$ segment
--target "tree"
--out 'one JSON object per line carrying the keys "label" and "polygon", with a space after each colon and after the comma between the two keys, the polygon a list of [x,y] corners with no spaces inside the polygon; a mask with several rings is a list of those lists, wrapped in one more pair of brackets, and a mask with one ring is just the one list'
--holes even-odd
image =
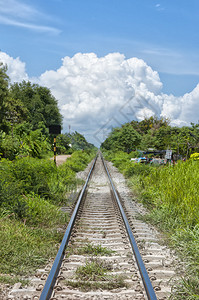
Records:
{"label": "tree", "polygon": [[67,152],[70,148],[71,141],[70,137],[65,134],[59,134],[56,139],[57,153],[58,154],[63,154],[67,153]]}
{"label": "tree", "polygon": [[22,102],[18,99],[13,99],[9,97],[7,97],[7,100],[5,104],[4,121],[4,131],[9,132],[10,127],[12,131],[13,132],[14,125],[24,122],[27,118],[28,111],[27,109]]}
{"label": "tree", "polygon": [[140,134],[147,134],[147,132],[151,130],[155,131],[162,127],[165,128],[168,126],[169,126],[169,120],[166,118],[161,118],[159,119],[156,115],[155,117],[151,116],[151,117],[145,119],[139,122],[133,120],[131,123],[131,124],[135,130],[136,129]]}
{"label": "tree", "polygon": [[134,151],[139,144],[141,140],[141,136],[140,135],[133,127],[130,123],[128,123],[119,128],[114,128],[107,139],[103,142],[101,146],[106,149],[115,151],[121,150],[127,152]]}
{"label": "tree", "polygon": [[52,95],[49,89],[45,87],[42,87],[36,84],[32,84],[28,82],[23,81],[22,83],[14,83],[10,88],[10,92],[12,99],[20,99],[24,106],[27,110],[27,118],[26,120],[30,122],[33,126],[33,130],[38,129],[38,124],[42,121],[47,128],[49,125],[58,124],[62,124],[62,117],[59,111],[57,100]]}
{"label": "tree", "polygon": [[0,129],[4,130],[4,121],[6,109],[5,107],[8,95],[8,88],[9,78],[7,74],[6,75],[7,69],[6,65],[5,67],[0,61]]}
{"label": "tree", "polygon": [[87,141],[84,136],[79,133],[76,131],[71,134],[66,134],[70,139],[71,142],[70,143],[72,144],[72,148],[75,150],[90,150],[96,147],[92,144],[87,142]]}

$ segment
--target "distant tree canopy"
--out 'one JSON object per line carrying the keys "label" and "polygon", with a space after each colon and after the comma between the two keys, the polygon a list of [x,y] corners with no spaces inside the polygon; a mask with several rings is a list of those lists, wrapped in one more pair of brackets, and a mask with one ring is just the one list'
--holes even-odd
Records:
{"label": "distant tree canopy", "polygon": [[141,139],[141,135],[135,130],[131,124],[127,123],[120,128],[114,128],[107,139],[106,139],[104,143],[102,143],[102,147],[108,150],[117,150],[117,151],[121,150],[127,152],[131,151],[136,149],[136,148],[140,143]]}
{"label": "distant tree canopy", "polygon": [[[0,157],[7,158],[12,160],[18,156],[26,156],[41,157],[52,150],[53,136],[49,135],[47,127],[50,125],[62,125],[62,116],[59,110],[57,101],[48,88],[44,87],[24,81],[20,83],[15,83],[9,86],[9,79],[6,66],[0,63]],[[57,144],[58,154],[70,152],[76,149],[92,149],[94,146],[88,143],[84,137],[76,132],[70,135],[68,134],[61,134],[57,136]],[[72,143],[72,149],[70,146]]]}
{"label": "distant tree canopy", "polygon": [[136,121],[133,121],[124,125],[119,128],[114,128],[105,141],[101,145],[102,149],[110,150],[115,151],[121,150],[127,152],[132,151],[136,149],[143,150],[147,150],[148,148],[152,148],[157,150],[161,150],[172,149],[174,153],[184,156],[188,156],[194,152],[199,152],[199,124],[191,123],[191,126],[177,127],[173,127],[169,125],[169,120],[162,118],[158,119],[157,117],[151,117],[140,122]]}
{"label": "distant tree canopy", "polygon": [[89,150],[94,148],[96,147],[92,144],[88,142],[87,141],[84,136],[79,133],[76,131],[70,134],[65,134],[69,137],[70,141],[71,144],[73,149],[78,150]]}
{"label": "distant tree canopy", "polygon": [[6,102],[8,98],[8,94],[9,92],[8,88],[9,78],[6,73],[7,69],[6,66],[4,66],[0,61],[0,129],[3,128],[3,122],[6,111]]}
{"label": "distant tree canopy", "polygon": [[94,150],[95,148],[95,146],[87,141],[84,136],[79,133],[76,131],[70,134],[68,133],[58,135],[56,140],[57,148],[57,153],[59,154],[70,153],[74,151],[75,150]]}
{"label": "distant tree canopy", "polygon": [[47,128],[49,125],[60,124],[62,123],[62,117],[59,111],[57,101],[52,95],[49,89],[38,85],[23,81],[22,83],[14,83],[10,88],[10,95],[11,99],[15,101],[15,102],[20,101],[26,110],[26,120],[33,125],[33,130],[38,129],[38,123],[39,125],[42,121]]}

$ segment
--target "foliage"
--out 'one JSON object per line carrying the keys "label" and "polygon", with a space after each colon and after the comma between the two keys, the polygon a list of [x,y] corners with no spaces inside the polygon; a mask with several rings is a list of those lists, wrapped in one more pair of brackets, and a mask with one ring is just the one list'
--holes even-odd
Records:
{"label": "foliage", "polygon": [[119,128],[113,128],[107,139],[103,142],[101,146],[102,150],[106,150],[117,151],[121,150],[128,153],[136,149],[145,150],[152,148],[158,150],[164,150],[171,149],[174,154],[180,155],[187,158],[194,152],[199,152],[199,124],[191,123],[191,126],[181,127],[183,128],[169,126],[168,120],[163,119],[159,119],[156,117],[151,117],[140,122],[136,121],[133,121],[124,125]]}
{"label": "foliage", "polygon": [[114,128],[107,139],[106,139],[104,143],[102,143],[101,147],[107,150],[109,150],[120,151],[118,150],[129,152],[136,149],[141,140],[141,137],[139,133],[128,123],[119,128]]}
{"label": "foliage", "polygon": [[19,198],[20,203],[23,203],[25,208],[25,212],[23,216],[23,218],[25,221],[27,225],[31,225],[38,226],[48,227],[52,228],[57,225],[62,223],[66,223],[67,219],[67,215],[65,213],[61,212],[59,208],[52,204],[48,201],[33,193],[32,193],[25,196],[25,195]]}
{"label": "foliage", "polygon": [[[66,162],[57,168],[51,159],[41,159],[29,157],[19,158],[12,161],[2,159],[0,166],[0,243],[5,246],[0,250],[0,274],[15,274],[22,275],[29,274],[37,268],[45,264],[48,259],[56,254],[57,250],[57,244],[61,241],[62,235],[55,230],[65,225],[68,220],[68,215],[60,210],[60,205],[67,202],[67,193],[77,182],[75,177],[75,173],[72,169],[73,163],[75,164],[80,154],[81,170],[91,160],[94,154],[91,152],[79,152],[74,154],[70,164]],[[6,279],[12,284],[13,278],[8,278],[4,276],[0,278],[4,283]]]}
{"label": "foliage", "polygon": [[70,137],[66,134],[59,134],[56,139],[56,144],[57,152],[58,156],[60,154],[67,154],[72,152],[70,147],[71,141]]}
{"label": "foliage", "polygon": [[70,144],[71,144],[73,149],[76,150],[90,150],[94,149],[96,150],[95,146],[92,144],[87,142],[84,136],[79,133],[76,131],[70,134],[66,134],[66,135],[70,140]]}
{"label": "foliage", "polygon": [[194,160],[199,160],[199,153],[195,153],[191,154],[190,158]]}
{"label": "foliage", "polygon": [[[4,275],[0,277],[0,281],[14,283],[12,276],[8,277],[2,273],[23,275],[28,274],[43,264],[52,256],[56,254],[57,248],[55,245],[61,241],[61,234],[56,232],[56,228],[60,227],[67,222],[68,215],[60,210],[60,205],[67,202],[67,193],[79,182],[75,177],[75,171],[84,169],[93,156],[93,152],[90,150],[84,152],[75,153],[70,161],[57,168],[51,159],[42,159],[51,153],[52,141],[47,129],[48,125],[58,124],[62,124],[62,117],[58,108],[57,101],[52,95],[49,89],[25,81],[8,86],[9,78],[6,73],[7,68],[0,63],[0,177],[0,242],[3,246],[0,252],[0,273]],[[71,139],[66,135],[60,135],[57,140],[59,153],[66,153],[70,147]],[[84,142],[90,149],[93,148],[84,138]],[[81,135],[75,132],[75,136],[81,136]]]}
{"label": "foliage", "polygon": [[4,128],[4,117],[6,110],[6,108],[5,107],[8,96],[8,88],[9,78],[6,73],[7,71],[7,67],[5,66],[0,62],[0,130],[3,130]]}
{"label": "foliage", "polygon": [[74,171],[76,172],[84,170],[85,168],[88,164],[92,157],[93,158],[95,154],[95,151],[75,151],[70,158],[67,159],[66,164],[68,166]]}
{"label": "foliage", "polygon": [[165,128],[168,127],[169,123],[169,120],[165,118],[161,117],[163,118],[158,119],[158,117],[154,116],[156,117],[151,116],[151,117],[143,119],[143,120],[139,122],[140,121],[134,121],[134,120],[130,122],[130,123],[134,129],[140,133],[142,135],[148,134],[146,133],[151,130],[151,129],[155,131],[161,128]]}
{"label": "foliage", "polygon": [[15,216],[22,219],[27,219],[30,207],[31,206],[30,195],[34,198],[35,203],[40,201],[40,206],[42,206],[44,202],[42,200],[38,200],[37,195],[55,204],[63,203],[66,199],[66,193],[77,184],[77,180],[75,177],[75,171],[83,170],[94,156],[94,152],[84,152],[78,151],[73,153],[72,157],[65,162],[65,163],[57,168],[52,160],[46,159],[37,159],[29,157],[19,158],[13,161],[3,160],[0,165],[0,175],[1,179],[0,184],[0,209],[7,210],[11,213],[14,212]]}
{"label": "foliage", "polygon": [[34,130],[38,129],[38,123],[43,122],[46,127],[53,124],[62,124],[62,117],[60,113],[57,105],[57,101],[52,95],[49,89],[45,87],[42,87],[38,85],[23,81],[22,83],[14,83],[10,88],[10,95],[16,102],[19,98],[27,110],[27,116],[26,120],[32,124]]}
{"label": "foliage", "polygon": [[199,164],[198,159],[194,160],[194,157],[198,158],[198,152],[185,162],[179,161],[175,166],[171,165],[163,166],[153,166],[141,164],[135,164],[130,161],[127,153],[113,153],[109,152],[107,157],[113,162],[115,166],[119,166],[119,170],[126,176],[133,191],[142,203],[147,206],[149,212],[144,218],[155,224],[165,232],[169,239],[171,244],[175,249],[180,257],[187,262],[187,268],[185,277],[180,281],[179,285],[174,288],[171,299],[197,299],[199,296],[198,282],[199,282],[199,206],[198,196],[199,184]]}

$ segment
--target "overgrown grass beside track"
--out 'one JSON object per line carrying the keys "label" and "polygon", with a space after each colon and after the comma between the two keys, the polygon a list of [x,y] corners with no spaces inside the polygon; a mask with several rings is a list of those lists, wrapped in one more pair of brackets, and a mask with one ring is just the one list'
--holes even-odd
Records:
{"label": "overgrown grass beside track", "polygon": [[131,155],[122,152],[114,153],[108,152],[105,159],[111,160],[116,167],[126,176],[131,187],[138,199],[148,208],[149,212],[146,219],[159,227],[167,236],[172,247],[177,251],[179,256],[186,262],[187,267],[186,274],[174,291],[171,297],[173,299],[199,299],[199,161],[189,160],[185,162],[178,162],[175,166],[171,165],[163,166],[153,166],[141,164],[135,164],[130,161]]}
{"label": "overgrown grass beside track", "polygon": [[[71,158],[66,161],[63,165],[56,167],[50,159],[22,158],[13,161],[3,160],[0,163],[0,242],[1,246],[0,253],[0,282],[6,281],[12,283],[13,281],[13,276],[29,274],[46,263],[49,258],[55,256],[57,251],[57,244],[62,240],[62,235],[58,229],[67,223],[68,215],[60,210],[60,206],[66,205],[68,192],[80,183],[76,178],[76,171],[84,170],[96,153],[78,151],[73,153]],[[5,276],[12,274],[11,276]]]}

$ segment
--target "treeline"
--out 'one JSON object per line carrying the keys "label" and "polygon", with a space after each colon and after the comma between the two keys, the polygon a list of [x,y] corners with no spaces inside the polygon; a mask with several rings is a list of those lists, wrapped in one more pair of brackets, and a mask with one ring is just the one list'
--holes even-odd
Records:
{"label": "treeline", "polygon": [[114,128],[106,140],[102,143],[101,148],[106,150],[117,151],[123,151],[128,153],[132,151],[139,150],[146,150],[152,148],[158,150],[164,150],[169,149],[173,150],[174,154],[180,155],[183,157],[189,157],[192,153],[199,152],[199,123],[197,124],[191,123],[191,126],[176,127],[170,126],[169,120],[164,118],[151,117],[140,122],[136,121],[129,122],[123,125],[119,128]]}
{"label": "treeline", "polygon": [[[57,124],[62,125],[62,120],[63,118],[59,110],[57,101],[48,88],[44,87],[24,81],[19,83],[10,84],[10,80],[7,74],[7,68],[0,62],[0,157],[7,158],[11,160],[19,156],[28,156],[42,158],[47,152],[52,151],[53,137],[49,135],[48,126]],[[86,149],[92,149],[94,146],[88,143],[84,137],[76,132],[71,134],[62,134],[58,136],[57,144],[58,148],[58,153],[71,153],[75,150]]]}

